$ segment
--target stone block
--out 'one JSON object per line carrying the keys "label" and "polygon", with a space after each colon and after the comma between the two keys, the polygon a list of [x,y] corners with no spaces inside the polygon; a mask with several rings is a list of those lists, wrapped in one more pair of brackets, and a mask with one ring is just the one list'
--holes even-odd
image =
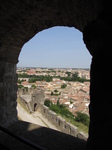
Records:
{"label": "stone block", "polygon": [[5,80],[4,80],[6,84],[12,83],[10,84],[14,83],[14,78],[12,74],[8,74],[6,75],[5,76]]}
{"label": "stone block", "polygon": [[56,124],[57,113],[56,115],[56,113],[52,111],[52,120],[51,120],[54,125]]}
{"label": "stone block", "polygon": [[88,137],[85,133],[81,132],[79,132],[77,136],[77,137],[86,141]]}
{"label": "stone block", "polygon": [[72,124],[67,122],[69,129],[69,134],[76,137],[78,135],[79,131],[77,127]]}
{"label": "stone block", "polygon": [[57,116],[57,114],[51,110],[49,110],[48,113],[48,120],[55,125],[55,121]]}
{"label": "stone block", "polygon": [[43,116],[44,114],[47,118],[48,116],[48,114],[49,108],[43,104],[43,111],[42,109]]}
{"label": "stone block", "polygon": [[65,120],[66,119],[61,118],[63,117],[57,116],[56,121],[56,125],[62,132],[64,130]]}
{"label": "stone block", "polygon": [[65,121],[64,128],[63,132],[67,134],[71,133],[70,132],[70,125],[66,122]]}
{"label": "stone block", "polygon": [[2,61],[0,61],[0,83],[4,82],[3,81],[4,73],[4,62]]}
{"label": "stone block", "polygon": [[1,88],[0,86],[0,106],[5,106],[7,101],[7,97],[6,88],[7,90],[6,86],[2,86]]}
{"label": "stone block", "polygon": [[16,73],[15,64],[6,62],[4,68],[5,66],[5,74],[10,74],[8,73],[13,74],[14,74],[15,71]]}

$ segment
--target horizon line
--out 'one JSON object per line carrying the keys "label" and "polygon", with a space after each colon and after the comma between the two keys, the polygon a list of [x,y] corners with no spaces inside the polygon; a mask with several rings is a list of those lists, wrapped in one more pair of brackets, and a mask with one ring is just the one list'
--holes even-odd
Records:
{"label": "horizon line", "polygon": [[45,68],[50,69],[91,69],[88,67],[31,67],[21,66],[17,66],[17,68],[38,68],[47,69]]}

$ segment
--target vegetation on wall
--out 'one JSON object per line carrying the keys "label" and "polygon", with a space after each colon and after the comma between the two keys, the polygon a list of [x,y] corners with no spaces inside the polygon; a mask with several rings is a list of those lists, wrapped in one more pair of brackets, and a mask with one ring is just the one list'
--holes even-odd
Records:
{"label": "vegetation on wall", "polygon": [[77,112],[77,116],[75,117],[75,121],[83,123],[84,125],[89,127],[90,119],[87,114],[81,113],[82,112]]}
{"label": "vegetation on wall", "polygon": [[59,100],[58,100],[56,105],[51,102],[51,101],[47,99],[46,101],[45,99],[44,106],[45,104],[48,108],[49,106],[49,109],[53,111],[59,115],[60,115],[64,118],[68,120],[73,124],[79,127],[84,128],[85,128],[84,131],[85,129],[87,133],[88,131],[88,129],[90,120],[89,116],[83,113],[79,112],[77,112],[77,116],[74,116],[67,108],[67,107],[59,103]]}

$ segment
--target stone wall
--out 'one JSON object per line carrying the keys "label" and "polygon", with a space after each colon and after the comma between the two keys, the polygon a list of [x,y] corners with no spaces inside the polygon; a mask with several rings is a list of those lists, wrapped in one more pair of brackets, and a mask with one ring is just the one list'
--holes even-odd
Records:
{"label": "stone wall", "polygon": [[24,98],[22,96],[20,97],[19,97],[17,101],[28,113],[32,112],[31,106],[30,102],[26,102]]}
{"label": "stone wall", "polygon": [[88,136],[82,132],[79,132],[78,128],[70,123],[65,121],[65,119],[64,119],[60,116],[59,116],[54,112],[50,110],[49,109],[49,108],[42,103],[40,103],[38,108],[38,112],[39,110],[42,114],[43,115],[53,124],[62,132],[67,133],[65,134],[69,134],[73,136],[77,137],[81,139],[87,140],[87,138]]}
{"label": "stone wall", "polygon": [[[33,110],[34,108],[34,104],[37,103],[37,108],[40,113],[44,116],[53,124],[62,132],[67,133],[65,134],[69,134],[73,136],[77,137],[81,139],[87,140],[87,138],[88,136],[82,132],[79,132],[78,128],[70,123],[68,122],[60,116],[59,116],[54,112],[50,110],[49,109],[48,107],[43,104],[44,99],[43,92],[44,91],[42,91],[38,89],[38,91],[37,89],[35,93],[33,90],[33,93],[31,95],[31,101],[27,103],[25,99],[21,96],[19,96],[19,99],[18,99],[22,106],[30,113],[35,110]],[[21,93],[25,95],[27,95],[29,90],[27,91],[24,89],[19,90],[19,93]],[[31,112],[29,108],[32,108],[32,110]],[[33,98],[34,96],[34,100]]]}
{"label": "stone wall", "polygon": [[18,88],[17,94],[18,96],[23,95],[29,95],[33,93],[34,93],[35,89],[31,87],[30,89],[29,87],[27,91],[26,88],[22,88],[20,89]]}
{"label": "stone wall", "polygon": [[15,121],[16,119],[17,121],[17,112],[16,107],[17,91],[17,78],[16,69],[16,65],[12,63],[1,61],[0,62],[0,78],[1,76],[0,81],[0,125],[5,126],[9,125]]}
{"label": "stone wall", "polygon": [[37,110],[38,106],[39,103],[44,101],[44,91],[39,89],[39,88],[36,89],[32,88],[28,88],[28,90],[27,90],[24,88],[20,89],[18,91],[18,102],[24,107],[26,111],[30,113]]}
{"label": "stone wall", "polygon": [[33,93],[31,95],[31,106],[33,111],[36,111],[38,107],[39,103],[44,101],[44,91],[37,88],[37,90]]}

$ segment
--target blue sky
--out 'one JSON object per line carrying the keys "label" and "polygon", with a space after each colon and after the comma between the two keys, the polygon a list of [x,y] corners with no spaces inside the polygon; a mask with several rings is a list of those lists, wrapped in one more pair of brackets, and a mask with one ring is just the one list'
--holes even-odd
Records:
{"label": "blue sky", "polygon": [[64,27],[52,27],[54,28],[47,29],[42,31],[37,34],[22,47],[22,50],[19,57],[19,62],[17,66],[20,67],[39,67],[58,68],[90,68],[91,60],[91,56],[87,49],[86,48],[85,44],[83,42],[83,38],[82,33],[74,28]]}

